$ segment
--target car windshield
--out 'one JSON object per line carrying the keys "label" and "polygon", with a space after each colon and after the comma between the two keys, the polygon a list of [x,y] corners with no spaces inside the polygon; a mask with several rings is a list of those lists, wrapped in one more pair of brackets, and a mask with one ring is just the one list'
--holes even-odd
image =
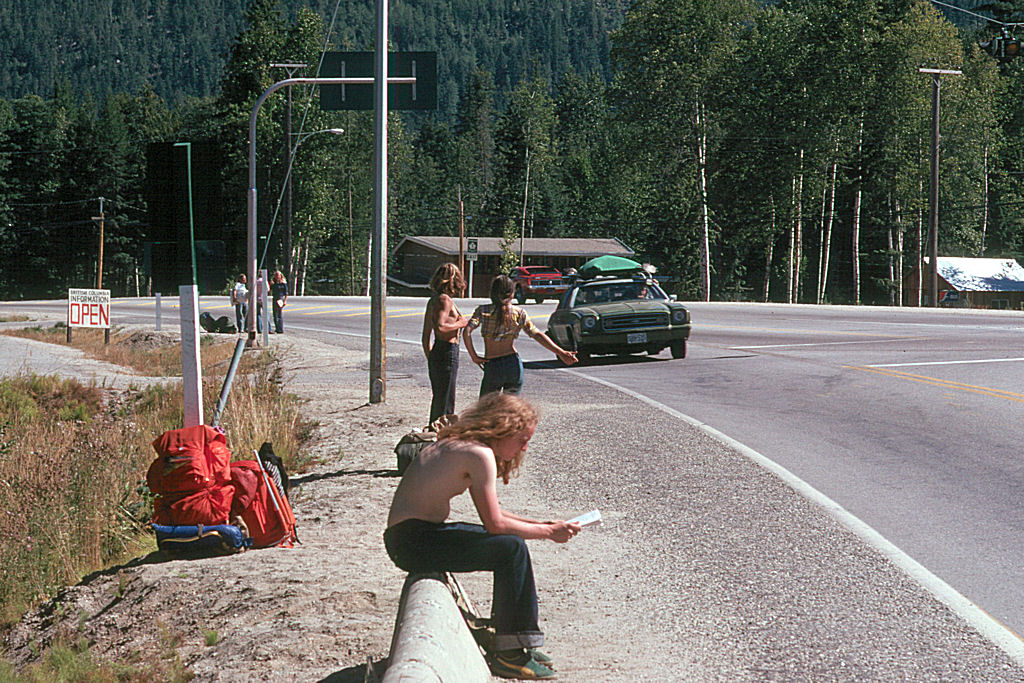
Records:
{"label": "car windshield", "polygon": [[584,306],[600,303],[649,299],[669,299],[657,284],[649,284],[642,282],[613,282],[585,284],[577,290],[573,306]]}
{"label": "car windshield", "polygon": [[537,267],[529,267],[529,266],[522,269],[531,275],[560,275],[560,272],[554,268],[541,266]]}

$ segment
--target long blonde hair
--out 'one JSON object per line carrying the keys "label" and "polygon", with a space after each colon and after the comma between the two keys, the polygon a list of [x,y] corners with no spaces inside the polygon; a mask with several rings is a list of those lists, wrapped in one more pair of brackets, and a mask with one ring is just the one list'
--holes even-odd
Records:
{"label": "long blonde hair", "polygon": [[[438,435],[439,440],[449,438],[474,441],[490,446],[502,439],[516,435],[526,429],[536,427],[539,417],[537,410],[529,403],[514,395],[501,392],[493,392],[482,397],[474,404],[462,412],[454,423],[442,428]],[[511,477],[516,475],[524,457],[524,453],[520,452],[512,461],[497,461],[498,475],[506,485]]]}

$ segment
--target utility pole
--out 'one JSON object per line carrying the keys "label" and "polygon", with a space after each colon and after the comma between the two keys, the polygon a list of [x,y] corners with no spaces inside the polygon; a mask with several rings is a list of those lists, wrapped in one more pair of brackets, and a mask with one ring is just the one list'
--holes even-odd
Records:
{"label": "utility pole", "polygon": [[[285,209],[284,257],[283,264],[285,273],[292,288],[291,294],[295,295],[295,274],[292,267],[292,225],[293,201],[291,171],[293,161],[292,130],[292,91],[290,85],[286,89],[286,111],[285,130],[286,150],[285,165],[287,172],[286,178]],[[272,63],[271,67],[285,69],[288,79],[292,78],[295,72],[306,67],[306,63]]]}
{"label": "utility pole", "polygon": [[458,225],[459,237],[459,270],[465,279],[464,244],[464,206],[461,191],[461,184],[458,187],[458,209],[459,221]]}
{"label": "utility pole", "polygon": [[375,172],[375,198],[373,246],[371,260],[372,283],[370,287],[371,318],[369,403],[373,404],[386,402],[385,341],[386,337],[385,316],[386,298],[388,198],[387,169],[388,67],[388,0],[376,0],[376,52],[374,56]]}
{"label": "utility pole", "polygon": [[939,146],[940,142],[939,125],[941,75],[963,75],[961,70],[950,70],[919,68],[918,72],[932,75],[932,115],[929,214],[928,250],[929,254],[929,302],[932,307],[938,307],[938,211],[939,189]]}
{"label": "utility pole", "polygon": [[99,226],[99,241],[98,258],[97,281],[96,288],[102,290],[103,268],[105,220],[104,205],[105,197],[99,197],[100,209],[98,217],[92,217],[92,220],[98,222]]}

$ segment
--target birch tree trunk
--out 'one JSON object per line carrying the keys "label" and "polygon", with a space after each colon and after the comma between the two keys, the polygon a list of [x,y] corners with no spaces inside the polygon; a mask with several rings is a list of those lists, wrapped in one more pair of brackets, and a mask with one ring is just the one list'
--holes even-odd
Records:
{"label": "birch tree trunk", "polygon": [[788,238],[787,269],[787,282],[786,299],[787,303],[794,303],[795,272],[794,261],[796,248],[795,245],[795,236],[796,230],[795,221],[795,198],[797,181],[797,177],[793,176],[791,180],[791,198],[790,205],[794,215],[794,220],[789,221]]}
{"label": "birch tree trunk", "polygon": [[984,257],[986,247],[987,229],[987,225],[989,217],[989,148],[986,144],[984,151],[983,184],[983,210],[981,230],[981,239],[980,252],[979,256]]}
{"label": "birch tree trunk", "polygon": [[763,291],[763,300],[766,304],[769,299],[770,289],[771,269],[776,220],[775,219],[775,207],[773,194],[769,196],[770,205],[770,213],[771,219],[769,236],[766,249],[765,272]]}
{"label": "birch tree trunk", "polygon": [[303,241],[302,250],[301,277],[301,290],[300,295],[305,296],[305,287],[308,271],[308,262],[310,238],[306,236]]}
{"label": "birch tree trunk", "polygon": [[710,301],[711,286],[710,263],[710,256],[709,215],[707,201],[706,154],[707,136],[704,104],[698,89],[695,102],[695,116],[696,120],[698,185],[700,209],[700,218],[703,246],[702,280],[701,287],[704,301]]}
{"label": "birch tree trunk", "polygon": [[531,157],[528,145],[525,151],[526,168],[525,173],[523,204],[521,222],[521,230],[519,256],[519,266],[524,265],[524,249],[526,221],[528,200],[529,186],[531,163]]}
{"label": "birch tree trunk", "polygon": [[860,227],[862,198],[863,170],[861,155],[862,155],[864,119],[865,114],[862,109],[858,131],[857,154],[857,175],[855,183],[855,189],[851,229],[852,235],[852,260],[854,299],[855,304],[861,304],[861,285],[859,235]]}
{"label": "birch tree trunk", "polygon": [[894,231],[896,228],[896,218],[893,214],[893,199],[891,191],[888,198],[889,212],[889,217],[888,226],[886,230],[887,250],[887,265],[890,283],[889,292],[889,302],[890,306],[895,305],[896,284],[895,259],[894,247],[895,247]]}
{"label": "birch tree trunk", "polygon": [[897,306],[903,306],[904,290],[904,238],[905,226],[902,217],[901,205],[897,196],[895,201],[896,221],[897,230],[896,235],[896,257],[897,265],[896,282]]}
{"label": "birch tree trunk", "polygon": [[802,245],[803,239],[802,230],[803,226],[802,203],[802,191],[804,179],[803,167],[804,149],[799,150],[799,163],[795,195],[795,210],[794,249],[793,258],[794,302],[799,302],[801,294],[801,281]]}
{"label": "birch tree trunk", "polygon": [[834,146],[834,156],[831,166],[831,179],[829,183],[829,204],[826,218],[820,263],[820,271],[818,287],[817,304],[824,303],[829,270],[829,261],[832,231],[835,214],[836,188],[838,164],[835,159],[838,155],[839,141],[837,135]]}

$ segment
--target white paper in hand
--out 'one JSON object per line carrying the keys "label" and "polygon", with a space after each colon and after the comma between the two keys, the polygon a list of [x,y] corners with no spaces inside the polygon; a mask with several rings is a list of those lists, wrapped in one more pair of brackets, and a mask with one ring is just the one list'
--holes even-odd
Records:
{"label": "white paper in hand", "polygon": [[576,523],[584,527],[601,523],[602,519],[599,510],[596,509],[576,517],[568,521],[571,523]]}

